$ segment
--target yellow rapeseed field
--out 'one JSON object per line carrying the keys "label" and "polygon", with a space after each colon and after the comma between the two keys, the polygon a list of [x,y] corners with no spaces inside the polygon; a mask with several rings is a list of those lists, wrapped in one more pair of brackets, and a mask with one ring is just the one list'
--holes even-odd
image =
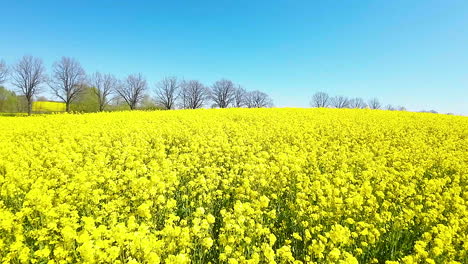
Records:
{"label": "yellow rapeseed field", "polygon": [[42,101],[35,101],[34,103],[33,101],[32,110],[35,112],[63,112],[66,110],[66,106],[65,103],[60,102]]}
{"label": "yellow rapeseed field", "polygon": [[66,114],[26,117],[0,117],[0,260],[5,263],[326,263],[468,263],[468,117],[433,114],[368,110],[307,109],[213,109],[145,112],[141,111],[74,115]]}

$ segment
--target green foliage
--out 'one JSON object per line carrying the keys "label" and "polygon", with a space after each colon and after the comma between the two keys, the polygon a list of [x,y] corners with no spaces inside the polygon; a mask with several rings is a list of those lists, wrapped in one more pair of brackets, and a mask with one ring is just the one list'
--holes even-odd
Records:
{"label": "green foliage", "polygon": [[110,111],[108,112],[115,111],[125,111],[130,110],[130,107],[125,102],[122,98],[118,97],[114,97],[108,106],[106,106],[105,111]]}
{"label": "green foliage", "polygon": [[15,93],[14,92],[7,89],[2,86],[0,86],[0,112],[7,112],[11,113],[17,111],[17,97]]}
{"label": "green foliage", "polygon": [[85,87],[84,92],[80,94],[78,98],[71,105],[71,110],[75,112],[97,112],[99,109],[99,105],[97,97],[93,90],[96,88],[90,87]]}
{"label": "green foliage", "polygon": [[158,105],[157,104],[154,99],[152,99],[149,95],[145,95],[143,99],[139,108],[137,109],[146,110],[163,110],[164,108]]}
{"label": "green foliage", "polygon": [[28,103],[26,97],[22,95],[18,95],[20,96],[16,96],[16,110],[17,112],[21,112],[23,113],[28,112]]}

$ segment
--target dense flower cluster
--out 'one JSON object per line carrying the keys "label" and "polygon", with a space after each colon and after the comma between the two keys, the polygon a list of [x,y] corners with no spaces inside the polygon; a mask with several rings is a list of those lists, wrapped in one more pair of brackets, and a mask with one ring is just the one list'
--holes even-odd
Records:
{"label": "dense flower cluster", "polygon": [[107,113],[76,115],[63,114],[31,117],[0,117],[0,260],[5,263],[359,263],[468,263],[468,118],[420,113],[343,109],[226,109]]}

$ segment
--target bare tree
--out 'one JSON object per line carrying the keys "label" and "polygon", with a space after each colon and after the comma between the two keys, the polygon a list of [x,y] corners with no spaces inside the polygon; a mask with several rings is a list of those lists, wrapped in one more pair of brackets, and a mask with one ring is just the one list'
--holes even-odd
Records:
{"label": "bare tree", "polygon": [[328,107],[330,104],[330,98],[328,94],[323,92],[318,92],[314,94],[311,101],[311,106],[314,107],[320,108],[321,107]]}
{"label": "bare tree", "polygon": [[224,79],[222,79],[217,81],[212,85],[211,94],[211,98],[214,102],[216,107],[222,108],[226,108],[230,106],[235,100],[235,94],[236,90],[232,81]]}
{"label": "bare tree", "polygon": [[98,100],[99,107],[99,111],[103,111],[108,104],[112,101],[110,96],[117,87],[119,81],[111,74],[102,74],[99,72],[95,72],[91,77],[90,83],[93,87],[93,91],[96,96]]}
{"label": "bare tree", "polygon": [[130,108],[132,110],[134,110],[144,97],[144,93],[147,89],[147,81],[140,73],[132,75],[129,75],[123,84],[119,85],[115,91],[123,98]]}
{"label": "bare tree", "polygon": [[248,108],[255,108],[272,107],[273,105],[271,98],[265,93],[258,91],[251,91],[246,94],[246,104]]}
{"label": "bare tree", "polygon": [[398,106],[397,109],[399,111],[406,111],[407,109],[403,106]]}
{"label": "bare tree", "polygon": [[349,106],[349,99],[347,97],[343,96],[336,96],[331,99],[331,105],[336,108],[348,108]]}
{"label": "bare tree", "polygon": [[188,81],[184,81],[181,85],[180,95],[181,103],[181,107],[185,109],[194,109],[201,108],[206,102],[209,98],[209,92],[208,88],[203,85],[202,83],[196,80],[192,80]]}
{"label": "bare tree", "polygon": [[159,82],[156,86],[156,103],[162,105],[166,110],[174,109],[176,105],[175,105],[179,95],[180,82],[178,81],[177,77],[165,77],[164,79]]}
{"label": "bare tree", "polygon": [[66,57],[62,57],[61,60],[54,63],[53,68],[52,77],[49,83],[49,85],[56,96],[62,100],[66,105],[66,111],[70,113],[70,106],[79,96],[83,92],[86,87],[86,75],[84,70],[78,61],[73,58]]}
{"label": "bare tree", "polygon": [[19,92],[23,95],[27,102],[27,107],[28,115],[31,115],[32,111],[32,105],[34,98],[38,93],[40,89],[40,85],[45,81],[45,69],[43,63],[41,59],[30,56],[24,56],[17,64],[13,66],[12,73],[12,84],[18,88]]}
{"label": "bare tree", "polygon": [[379,109],[381,108],[381,104],[379,100],[376,98],[372,98],[374,99],[369,100],[368,105],[370,109]]}
{"label": "bare tree", "polygon": [[355,108],[362,109],[367,107],[367,105],[363,99],[361,98],[354,98],[350,100],[349,101],[349,107],[351,108]]}
{"label": "bare tree", "polygon": [[435,110],[423,110],[418,112],[425,113],[431,113],[435,114],[439,113]]}
{"label": "bare tree", "polygon": [[385,107],[386,110],[394,111],[395,110],[395,106],[394,108],[391,104],[387,104]]}
{"label": "bare tree", "polygon": [[246,95],[247,93],[245,89],[243,89],[240,85],[235,89],[234,98],[234,107],[238,108],[242,107],[246,105]]}
{"label": "bare tree", "polygon": [[8,68],[6,64],[3,60],[0,60],[0,85],[6,81],[8,73]]}

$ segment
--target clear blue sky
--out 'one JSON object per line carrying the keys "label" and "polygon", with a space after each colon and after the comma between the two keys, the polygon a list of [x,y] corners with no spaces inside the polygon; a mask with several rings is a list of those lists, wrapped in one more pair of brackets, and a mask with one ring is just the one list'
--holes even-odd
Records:
{"label": "clear blue sky", "polygon": [[312,93],[322,90],[332,95],[359,96],[365,98],[378,97],[384,104],[403,105],[411,110],[434,109],[440,112],[451,112],[468,115],[468,0],[420,0],[302,1],[246,1],[242,0],[190,1],[14,1],[0,0],[0,57],[12,64],[25,54],[41,57],[49,69],[53,62],[63,56],[71,56],[79,60],[88,73],[95,71],[110,72],[119,77],[139,72],[145,75],[152,87],[162,76],[171,75],[197,79],[209,85],[218,78],[228,78],[251,90],[257,89],[270,93],[276,106],[307,107]]}

